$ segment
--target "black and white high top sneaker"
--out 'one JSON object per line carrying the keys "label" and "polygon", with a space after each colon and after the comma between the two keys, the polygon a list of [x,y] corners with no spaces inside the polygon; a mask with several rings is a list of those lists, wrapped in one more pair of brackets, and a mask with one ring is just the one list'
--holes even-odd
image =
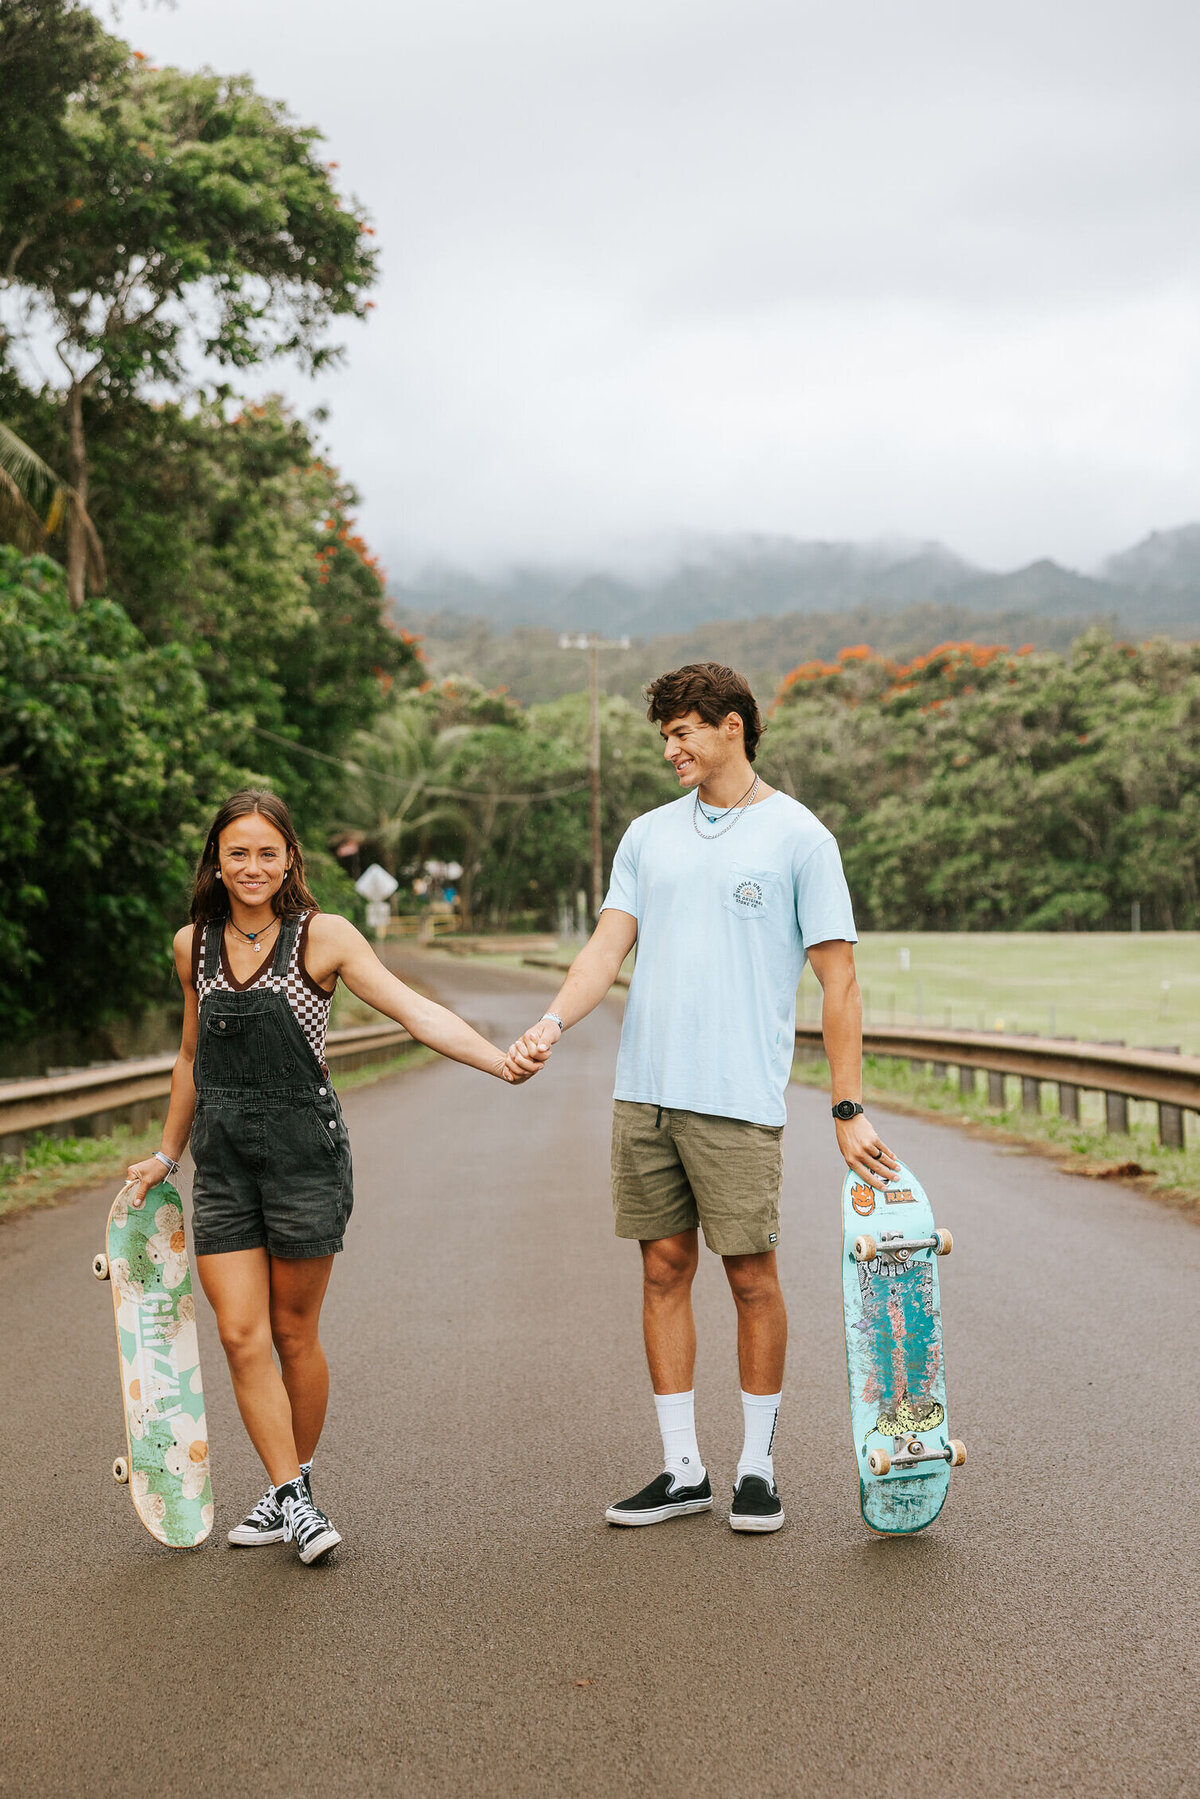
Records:
{"label": "black and white high top sneaker", "polygon": [[[273,1487],[268,1487],[267,1491],[241,1522],[227,1533],[228,1542],[239,1547],[278,1543],[286,1540],[283,1512]],[[309,1499],[312,1495],[311,1463],[302,1464],[301,1471]]]}
{"label": "black and white high top sneaker", "polygon": [[284,1541],[295,1541],[300,1560],[309,1564],[332,1550],[342,1539],[328,1517],[316,1507],[311,1498],[305,1481],[301,1478],[275,1490],[284,1520]]}
{"label": "black and white high top sneaker", "polygon": [[258,1503],[254,1506],[242,1521],[227,1533],[227,1539],[231,1544],[241,1546],[278,1543],[284,1541],[285,1533],[283,1513],[273,1487],[269,1487]]}

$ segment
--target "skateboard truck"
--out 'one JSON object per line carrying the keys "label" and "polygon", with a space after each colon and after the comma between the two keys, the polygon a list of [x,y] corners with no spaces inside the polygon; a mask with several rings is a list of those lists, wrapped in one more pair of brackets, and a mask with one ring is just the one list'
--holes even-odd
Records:
{"label": "skateboard truck", "polygon": [[966,1458],[965,1446],[960,1440],[952,1439],[944,1446],[929,1447],[923,1444],[919,1437],[912,1437],[899,1449],[891,1455],[881,1448],[874,1449],[867,1455],[867,1465],[873,1476],[882,1477],[893,1469],[911,1467],[926,1462],[947,1462],[952,1468],[964,1465]]}
{"label": "skateboard truck", "polygon": [[930,1236],[918,1238],[906,1238],[900,1235],[882,1236],[878,1241],[867,1232],[856,1238],[853,1247],[853,1254],[856,1261],[862,1263],[873,1261],[881,1252],[900,1260],[916,1250],[930,1250],[939,1255],[947,1255],[952,1252],[953,1242],[951,1233],[944,1229],[937,1229]]}

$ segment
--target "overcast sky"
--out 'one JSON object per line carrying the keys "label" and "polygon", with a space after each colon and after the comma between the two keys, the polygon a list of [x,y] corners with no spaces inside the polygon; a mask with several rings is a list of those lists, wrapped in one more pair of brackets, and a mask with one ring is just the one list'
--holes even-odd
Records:
{"label": "overcast sky", "polygon": [[1200,518],[1200,12],[1191,0],[1007,0],[1003,6],[934,0],[396,0],[179,0],[175,11],[125,6],[122,31],[155,61],[244,72],[325,133],[341,179],[374,217],[385,274],[370,325],[349,330],[347,364],[316,382],[272,374],[301,407],[330,406],[329,446],[362,493],[366,533],[390,559],[597,555],[695,531],[760,531],[819,538],[936,537],[989,566],[1010,567],[1044,554],[1085,568],[1150,531]]}

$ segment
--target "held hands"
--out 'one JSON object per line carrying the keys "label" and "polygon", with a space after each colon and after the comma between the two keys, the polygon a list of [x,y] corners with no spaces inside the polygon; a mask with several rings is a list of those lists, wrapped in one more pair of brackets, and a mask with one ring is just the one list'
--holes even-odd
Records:
{"label": "held hands", "polygon": [[505,1059],[503,1078],[514,1083],[520,1083],[530,1078],[545,1065],[554,1045],[562,1034],[560,1028],[553,1020],[543,1019],[526,1031],[510,1048]]}
{"label": "held hands", "polygon": [[834,1120],[839,1148],[847,1165],[875,1187],[883,1189],[899,1168],[899,1161],[884,1143],[864,1113],[848,1121]]}
{"label": "held hands", "polygon": [[130,1205],[139,1210],[144,1203],[148,1192],[168,1177],[168,1171],[163,1162],[154,1156],[127,1167],[127,1180],[136,1190],[130,1194]]}

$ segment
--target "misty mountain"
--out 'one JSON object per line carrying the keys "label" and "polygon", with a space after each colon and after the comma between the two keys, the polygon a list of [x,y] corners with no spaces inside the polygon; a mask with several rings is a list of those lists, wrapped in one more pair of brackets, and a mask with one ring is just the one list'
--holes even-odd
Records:
{"label": "misty mountain", "polygon": [[[640,706],[643,685],[665,670],[691,661],[715,660],[745,673],[760,701],[769,702],[792,667],[812,659],[832,660],[846,644],[864,643],[901,661],[944,641],[961,639],[1062,650],[1089,625],[1099,622],[1115,628],[1114,618],[1043,617],[1032,613],[977,613],[959,607],[924,604],[887,611],[865,607],[828,613],[799,613],[745,620],[714,621],[682,631],[632,639],[627,649],[605,648],[599,660],[601,688]],[[561,650],[558,631],[544,626],[520,626],[498,631],[487,621],[449,612],[430,614],[400,611],[397,621],[418,634],[432,677],[468,674],[489,688],[503,687],[524,705],[548,701],[579,690],[586,680],[586,662],[579,649]]]}
{"label": "misty mountain", "polygon": [[1135,546],[1108,559],[1104,567],[1104,578],[1136,596],[1161,622],[1197,630],[1197,619],[1200,614],[1200,524],[1191,524],[1169,531],[1155,532]]}
{"label": "misty mountain", "polygon": [[420,617],[452,614],[485,621],[495,629],[599,630],[609,636],[659,637],[714,623],[865,611],[880,616],[918,606],[944,607],[965,615],[1019,615],[1048,620],[1103,620],[1137,635],[1160,629],[1200,635],[1200,524],[1151,535],[1143,543],[1110,558],[1099,575],[1084,575],[1045,558],[1008,573],[983,570],[936,542],[804,542],[781,537],[745,536],[696,541],[682,548],[671,563],[639,574],[608,568],[524,564],[485,576],[446,566],[424,569],[390,586],[398,610]]}

